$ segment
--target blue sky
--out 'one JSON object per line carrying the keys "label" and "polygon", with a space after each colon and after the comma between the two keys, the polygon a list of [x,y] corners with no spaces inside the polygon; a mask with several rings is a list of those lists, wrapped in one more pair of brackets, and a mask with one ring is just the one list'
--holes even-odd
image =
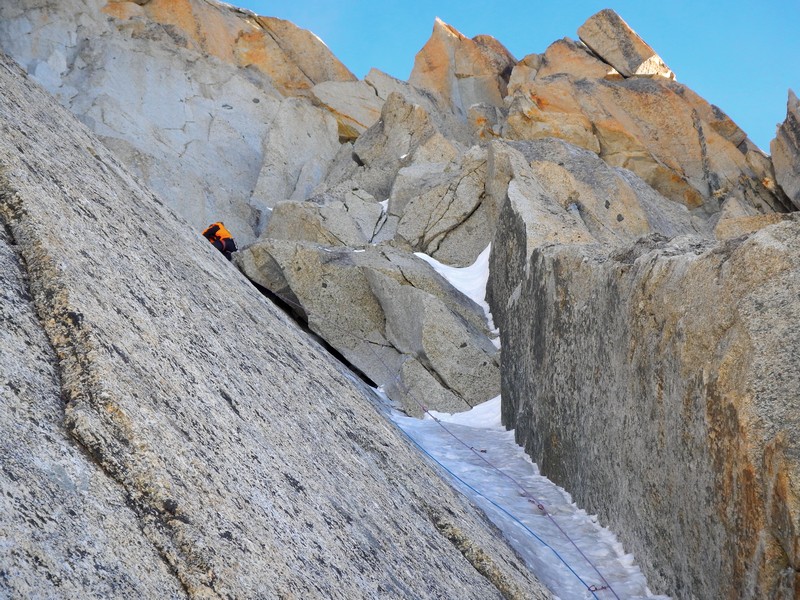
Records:
{"label": "blue sky", "polygon": [[628,0],[610,3],[587,0],[537,2],[533,0],[401,0],[227,0],[262,15],[284,18],[317,34],[354,74],[362,79],[372,66],[406,81],[416,54],[428,39],[437,16],[469,37],[488,33],[506,46],[517,59],[544,51],[550,43],[563,37],[577,38],[577,29],[589,16],[604,8],[613,8],[659,53],[680,81],[726,112],[767,153],[777,125],[785,119],[788,88],[800,92],[800,0],[732,0],[728,1],[678,0],[656,3]]}

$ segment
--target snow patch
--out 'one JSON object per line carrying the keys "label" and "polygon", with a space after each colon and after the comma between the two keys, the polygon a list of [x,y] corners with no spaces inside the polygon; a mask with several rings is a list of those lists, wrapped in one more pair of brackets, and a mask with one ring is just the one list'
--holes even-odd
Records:
{"label": "snow patch", "polygon": [[477,258],[472,265],[461,268],[448,266],[423,253],[418,252],[414,254],[427,262],[452,285],[482,308],[487,320],[488,327],[496,335],[500,335],[494,324],[489,306],[485,299],[487,282],[489,277],[489,259],[491,251],[491,243]]}
{"label": "snow patch", "polygon": [[[578,600],[613,597],[609,589],[592,593],[588,587],[609,584],[618,598],[632,600],[637,599],[668,600],[668,596],[654,596],[648,587],[644,575],[611,531],[599,525],[597,517],[575,506],[569,493],[541,475],[538,468],[515,442],[513,431],[505,431],[500,422],[501,398],[498,396],[466,412],[454,414],[432,412],[424,419],[413,418],[392,409],[391,420],[451,477],[454,486],[485,512],[542,582],[561,600]],[[540,511],[538,504],[544,505],[548,513]]]}

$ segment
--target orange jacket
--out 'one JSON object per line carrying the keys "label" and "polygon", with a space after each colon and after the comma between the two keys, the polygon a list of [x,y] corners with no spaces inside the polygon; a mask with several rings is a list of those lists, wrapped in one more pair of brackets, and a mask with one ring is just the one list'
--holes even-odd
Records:
{"label": "orange jacket", "polygon": [[233,239],[231,234],[224,226],[223,222],[217,222],[212,224],[203,231],[202,235],[208,239],[212,244],[215,241],[221,241],[227,239]]}

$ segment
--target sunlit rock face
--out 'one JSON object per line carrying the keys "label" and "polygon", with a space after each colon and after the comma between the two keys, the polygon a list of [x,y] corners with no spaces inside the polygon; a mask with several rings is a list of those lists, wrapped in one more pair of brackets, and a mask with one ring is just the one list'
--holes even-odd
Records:
{"label": "sunlit rock face", "polygon": [[674,80],[674,75],[652,48],[639,36],[630,27],[617,13],[610,9],[605,9],[588,19],[578,30],[579,37],[590,49],[624,77],[639,76],[660,76]]}
{"label": "sunlit rock face", "polygon": [[430,91],[447,102],[456,114],[466,115],[470,105],[482,103],[501,106],[506,92],[506,86],[511,69],[516,61],[504,46],[489,36],[479,36],[470,40],[454,28],[437,18],[431,37],[416,57],[409,83]]}
{"label": "sunlit rock face", "polygon": [[791,200],[795,208],[800,208],[800,102],[794,92],[790,90],[787,103],[787,115],[785,120],[778,129],[776,138],[771,142],[771,149],[777,180],[783,190]]}

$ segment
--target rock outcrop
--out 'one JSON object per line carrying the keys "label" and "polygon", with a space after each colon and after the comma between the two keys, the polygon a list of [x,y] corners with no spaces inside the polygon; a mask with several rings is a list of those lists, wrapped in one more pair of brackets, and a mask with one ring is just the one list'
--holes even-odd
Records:
{"label": "rock outcrop", "polygon": [[785,120],[778,128],[776,137],[771,143],[771,151],[778,184],[790,199],[796,209],[800,209],[800,102],[794,92],[790,90],[787,103],[787,115]]}
{"label": "rock outcrop", "polygon": [[[4,3],[0,8],[0,49],[4,49],[97,134],[163,201],[178,211],[198,229],[221,218],[243,243],[250,243],[263,230],[273,203],[306,193],[323,179],[332,156],[330,147],[339,143],[335,115],[290,96],[309,96],[317,83],[356,81],[354,77],[314,35],[282,20],[260,17],[221,3],[196,0],[136,2],[88,0],[68,0],[40,6],[36,3]],[[286,147],[286,139],[310,141],[310,147]],[[333,128],[319,124],[327,119],[334,123]]]}
{"label": "rock outcrop", "polygon": [[350,82],[327,81],[316,85],[311,92],[314,99],[317,103],[323,106],[336,116],[339,126],[339,138],[340,142],[353,141],[379,119],[383,100],[378,96],[375,88],[365,81]]}
{"label": "rock outcrop", "polygon": [[0,372],[4,399],[0,513],[2,589],[12,597],[400,597],[545,598],[546,594],[486,520],[435,473],[371,404],[368,391],[259,294],[244,277],[187,224],[142,187],[105,147],[4,57],[0,58],[0,201],[4,330]]}
{"label": "rock outcrop", "polygon": [[617,13],[610,9],[606,9],[599,12],[586,21],[578,30],[579,37],[589,48],[622,75],[626,77],[637,76],[658,76],[674,79],[674,75],[652,48],[642,40]]}
{"label": "rock outcrop", "polygon": [[[255,71],[267,76],[271,84],[284,96],[289,96],[307,93],[316,84],[329,81],[355,81],[356,77],[334,56],[324,43],[313,34],[285,20],[262,16],[218,2],[208,2],[196,0],[149,0],[142,2],[127,0],[109,0],[102,2],[93,1],[102,14],[109,15],[139,36],[151,34],[156,28],[166,31],[176,43],[196,53],[213,57],[227,64]],[[87,11],[87,17],[95,16]]]}
{"label": "rock outcrop", "polygon": [[[800,369],[800,302],[800,222],[796,218],[725,243],[652,236],[622,250],[608,250],[594,244],[540,246],[532,252],[523,281],[491,282],[502,297],[494,299],[504,349],[503,376],[503,417],[544,473],[574,493],[577,502],[612,522],[648,572],[650,584],[679,597],[793,598],[799,592],[797,538],[800,531]],[[503,254],[513,248],[520,254],[520,240],[495,244],[491,277],[504,278],[503,265],[519,256]],[[506,230],[520,231],[519,219],[508,219]]]}
{"label": "rock outcrop", "polygon": [[496,39],[484,35],[469,39],[454,28],[437,18],[434,25],[432,36],[417,55],[409,80],[411,84],[429,91],[446,102],[456,114],[465,116],[472,104],[487,104],[495,106],[502,106],[511,69],[517,60]]}
{"label": "rock outcrop", "polygon": [[237,264],[250,279],[275,293],[299,313],[311,328],[403,407],[408,414],[421,416],[426,408],[450,412],[464,411],[499,394],[498,352],[490,340],[484,316],[478,306],[466,299],[423,260],[385,245],[354,250],[340,246],[329,247],[295,240],[266,239],[251,246],[236,256]]}
{"label": "rock outcrop", "polygon": [[631,170],[667,198],[710,216],[719,213],[725,204],[737,204],[754,213],[786,209],[785,197],[776,188],[772,171],[758,156],[761,151],[748,145],[746,138],[720,110],[707,104],[681,84],[662,78],[632,78],[621,80],[602,78],[576,78],[568,73],[551,75],[515,85],[503,134],[510,139],[527,140],[549,137],[558,137],[594,152],[610,164]]}

